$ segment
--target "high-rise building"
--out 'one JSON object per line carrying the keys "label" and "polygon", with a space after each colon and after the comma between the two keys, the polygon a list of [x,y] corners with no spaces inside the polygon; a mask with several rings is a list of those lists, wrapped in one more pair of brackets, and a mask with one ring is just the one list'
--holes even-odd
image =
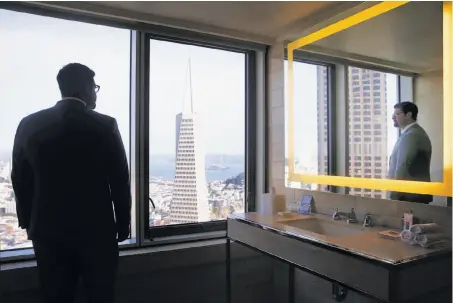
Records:
{"label": "high-rise building", "polygon": [[[387,105],[386,74],[384,73],[360,68],[350,67],[349,70],[349,158],[349,174],[354,177],[383,179],[387,177],[388,158],[387,151]],[[385,192],[375,190],[356,188],[350,188],[350,194],[370,197],[385,198]]]}
{"label": "high-rise building", "polygon": [[[387,118],[386,73],[353,67],[349,67],[348,79],[349,83],[349,99],[348,103],[349,119],[349,173],[350,177],[373,178],[386,178],[388,158],[387,151]],[[328,161],[328,134],[328,82],[326,67],[318,66],[318,73],[318,152],[318,170],[320,174],[327,173]],[[380,198],[385,198],[385,192],[375,190],[356,188],[350,188],[349,194]]]}
{"label": "high-rise building", "polygon": [[189,60],[189,98],[184,107],[182,112],[176,116],[176,149],[175,172],[174,185],[170,209],[170,224],[177,224],[209,221],[209,216],[208,197],[206,184],[205,165],[205,153],[203,145],[202,130],[202,125],[199,117],[194,109],[192,95],[191,66]]}
{"label": "high-rise building", "polygon": [[[324,175],[328,174],[328,69],[324,66],[317,66],[317,114],[318,136],[317,134],[318,142],[318,175]],[[318,190],[327,190],[327,185],[318,185]]]}

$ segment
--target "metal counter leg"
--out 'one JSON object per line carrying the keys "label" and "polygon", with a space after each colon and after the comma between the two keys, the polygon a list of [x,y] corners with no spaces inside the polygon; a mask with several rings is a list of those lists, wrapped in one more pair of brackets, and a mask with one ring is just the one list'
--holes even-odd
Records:
{"label": "metal counter leg", "polygon": [[288,299],[289,303],[294,303],[295,301],[295,292],[294,283],[295,267],[292,265],[290,265],[289,268],[288,287]]}
{"label": "metal counter leg", "polygon": [[230,240],[231,239],[227,238],[226,247],[226,303],[231,303],[231,257],[230,244]]}

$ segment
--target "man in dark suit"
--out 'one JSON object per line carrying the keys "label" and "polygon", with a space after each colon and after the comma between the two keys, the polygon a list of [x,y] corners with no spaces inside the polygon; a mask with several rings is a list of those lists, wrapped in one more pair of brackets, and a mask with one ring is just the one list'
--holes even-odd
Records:
{"label": "man in dark suit", "polygon": [[27,230],[29,239],[33,241],[41,285],[46,302],[56,302],[60,303],[73,302],[79,278],[81,278],[85,296],[90,303],[113,302],[114,285],[118,258],[118,243],[128,238],[130,231],[131,192],[127,158],[116,120],[111,117],[94,112],[99,87],[94,80],[95,73],[86,66],[76,63],[65,65],[59,72],[57,79],[62,96],[62,100],[52,107],[27,116],[19,124],[15,138],[13,152],[12,182],[16,197],[19,226]]}
{"label": "man in dark suit", "polygon": [[[402,102],[394,105],[394,113],[392,117],[395,127],[401,128],[401,134],[398,139],[391,154],[389,164],[389,172],[388,174],[390,179],[426,182],[431,182],[430,173],[430,167],[432,151],[431,141],[425,130],[417,123],[418,108],[413,102]],[[427,204],[434,200],[432,195],[397,192],[389,192],[391,198],[389,199]]]}

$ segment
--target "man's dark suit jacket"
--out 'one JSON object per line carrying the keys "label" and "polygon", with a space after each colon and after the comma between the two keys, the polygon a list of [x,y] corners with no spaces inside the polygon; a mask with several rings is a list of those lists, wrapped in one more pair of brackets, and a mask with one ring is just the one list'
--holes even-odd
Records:
{"label": "man's dark suit jacket", "polygon": [[13,151],[13,164],[11,176],[16,198],[17,211],[20,227],[27,229],[30,240],[80,240],[89,239],[97,241],[112,239],[119,232],[127,232],[130,227],[130,219],[131,197],[128,165],[123,143],[115,119],[88,109],[82,102],[75,99],[64,99],[52,107],[27,116],[20,122],[16,134]]}

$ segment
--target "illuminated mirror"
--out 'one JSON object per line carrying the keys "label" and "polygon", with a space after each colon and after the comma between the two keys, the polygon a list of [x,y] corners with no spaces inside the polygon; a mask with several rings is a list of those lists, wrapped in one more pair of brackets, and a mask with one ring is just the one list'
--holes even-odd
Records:
{"label": "illuminated mirror", "polygon": [[452,132],[451,55],[451,2],[382,2],[378,4],[369,3],[367,8],[338,22],[311,33],[289,44],[286,63],[286,149],[287,165],[286,174],[287,186],[305,189],[332,191],[332,187],[345,189],[347,193],[360,196],[445,205],[448,197],[452,196],[451,155]]}

